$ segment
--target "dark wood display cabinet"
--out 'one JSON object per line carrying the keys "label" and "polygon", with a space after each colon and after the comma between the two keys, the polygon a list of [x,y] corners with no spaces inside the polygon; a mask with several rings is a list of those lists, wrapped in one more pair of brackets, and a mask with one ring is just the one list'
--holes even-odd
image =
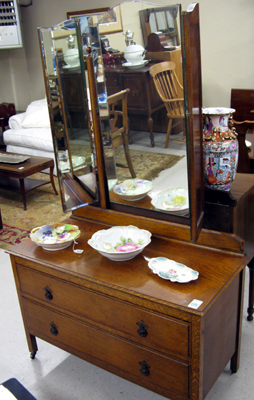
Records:
{"label": "dark wood display cabinet", "polygon": [[[165,108],[163,103],[158,94],[154,85],[152,78],[149,73],[149,70],[152,64],[148,64],[138,69],[131,69],[123,66],[109,67],[105,67],[105,73],[107,92],[110,95],[128,88],[130,89],[127,102],[128,106],[128,113],[130,120],[132,116],[145,115],[147,120],[147,126],[144,128],[150,132],[151,147],[154,147],[153,120],[153,115],[155,112]],[[138,128],[138,123],[136,122],[139,118],[135,118],[135,127]],[[167,121],[166,116],[165,114],[165,120]]]}

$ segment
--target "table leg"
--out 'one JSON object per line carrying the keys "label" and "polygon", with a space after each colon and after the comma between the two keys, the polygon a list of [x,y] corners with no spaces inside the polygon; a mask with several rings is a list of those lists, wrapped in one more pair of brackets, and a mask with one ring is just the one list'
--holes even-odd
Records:
{"label": "table leg", "polygon": [[0,230],[3,229],[2,219],[1,214],[1,209],[0,211]]}
{"label": "table leg", "polygon": [[22,197],[23,198],[24,210],[26,210],[27,209],[26,204],[26,198],[25,191],[24,178],[20,178],[19,181],[20,181],[20,185]]}
{"label": "table leg", "polygon": [[248,321],[252,321],[253,320],[254,306],[253,308],[254,302],[254,256],[248,264],[249,270],[249,300],[247,312],[248,314],[247,319]]}
{"label": "table leg", "polygon": [[148,125],[148,126],[150,133],[151,148],[152,147],[156,146],[155,145],[153,131],[153,120],[151,116],[150,115],[147,121]]}
{"label": "table leg", "polygon": [[54,177],[53,172],[54,166],[53,166],[51,167],[50,168],[50,177],[53,189],[54,189],[56,195],[58,195],[58,193],[56,189],[54,181]]}

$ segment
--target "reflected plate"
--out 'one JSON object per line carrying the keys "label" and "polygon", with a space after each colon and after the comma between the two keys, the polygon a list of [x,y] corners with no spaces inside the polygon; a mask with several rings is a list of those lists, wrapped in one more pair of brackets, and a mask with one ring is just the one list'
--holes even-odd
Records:
{"label": "reflected plate", "polygon": [[[85,166],[85,157],[81,156],[72,156],[72,161],[73,169],[76,170],[80,168]],[[62,173],[63,172],[69,172],[70,170],[70,164],[69,160],[65,160],[67,161],[59,161],[59,167]]]}
{"label": "reflected plate", "polygon": [[158,258],[153,258],[149,260],[148,265],[151,270],[156,274],[162,278],[173,282],[186,283],[198,279],[199,274],[197,271],[193,270],[185,265],[163,257],[156,257]]}
{"label": "reflected plate", "polygon": [[136,201],[141,199],[145,197],[149,191],[151,191],[153,186],[152,182],[147,180],[140,179],[136,178],[138,179],[130,179],[116,185],[113,189],[114,192],[119,196],[125,200],[130,201]]}
{"label": "reflected plate", "polygon": [[172,187],[166,189],[159,193],[152,199],[151,203],[155,208],[160,210],[165,211],[179,215],[187,214],[189,210],[189,200],[188,189],[185,187]]}
{"label": "reflected plate", "polygon": [[73,69],[81,67],[80,66],[80,64],[75,65],[71,66],[73,65],[67,65],[69,64],[65,65],[61,68],[66,69]]}
{"label": "reflected plate", "polygon": [[143,66],[147,64],[147,62],[148,64],[150,60],[143,60],[142,62],[134,64],[130,62],[126,62],[121,65],[129,68],[138,68]]}

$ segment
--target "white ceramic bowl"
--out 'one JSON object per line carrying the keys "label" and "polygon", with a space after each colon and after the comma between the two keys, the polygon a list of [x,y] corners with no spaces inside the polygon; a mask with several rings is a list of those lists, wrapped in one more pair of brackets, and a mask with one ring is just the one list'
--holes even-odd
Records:
{"label": "white ceramic bowl", "polygon": [[157,209],[171,213],[175,213],[179,215],[183,215],[188,212],[189,206],[189,196],[187,187],[170,187],[157,194],[151,201],[152,205]]}
{"label": "white ceramic bowl", "polygon": [[31,231],[30,236],[31,240],[44,249],[51,251],[55,251],[64,249],[71,245],[75,239],[79,237],[81,233],[78,227],[75,225],[57,223],[52,225],[47,225],[40,227],[35,228]]}
{"label": "white ceramic bowl", "polygon": [[144,59],[146,54],[146,50],[140,45],[136,44],[131,45],[127,46],[124,52],[124,57],[126,60],[128,62],[132,64],[141,64]]}
{"label": "white ceramic bowl", "polygon": [[124,261],[129,260],[133,258],[141,252],[151,241],[151,233],[146,230],[140,229],[134,226],[116,226],[105,230],[101,230],[97,232],[92,235],[91,239],[88,240],[88,244],[102,255],[114,261]]}
{"label": "white ceramic bowl", "polygon": [[80,65],[78,49],[74,48],[73,49],[69,49],[65,52],[64,56],[64,60],[67,65],[68,66],[73,67],[71,68],[78,67]]}
{"label": "white ceramic bowl", "polygon": [[151,181],[135,178],[137,179],[130,179],[116,185],[113,189],[114,192],[118,195],[125,200],[130,201],[136,201],[141,199],[145,197],[150,190],[151,192],[153,185]]}

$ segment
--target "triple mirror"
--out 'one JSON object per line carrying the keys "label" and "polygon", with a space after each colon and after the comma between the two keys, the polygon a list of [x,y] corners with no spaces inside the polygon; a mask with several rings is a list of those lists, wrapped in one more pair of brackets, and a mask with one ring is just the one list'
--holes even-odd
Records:
{"label": "triple mirror", "polygon": [[[97,158],[94,136],[94,118],[98,117],[107,183],[110,208],[166,220],[189,224],[190,206],[187,144],[188,144],[187,104],[183,54],[181,11],[181,5],[157,6],[141,1],[126,2],[110,10],[94,10],[68,13],[69,19],[51,28],[38,28],[46,90],[50,113],[51,124],[63,206],[65,211],[89,204],[99,205],[100,199]],[[161,82],[165,81],[165,85],[155,81],[161,65],[165,70]],[[91,90],[92,81],[96,90],[96,107],[92,106]],[[90,56],[93,63],[92,80],[87,63]],[[151,68],[155,66],[153,75]]]}

